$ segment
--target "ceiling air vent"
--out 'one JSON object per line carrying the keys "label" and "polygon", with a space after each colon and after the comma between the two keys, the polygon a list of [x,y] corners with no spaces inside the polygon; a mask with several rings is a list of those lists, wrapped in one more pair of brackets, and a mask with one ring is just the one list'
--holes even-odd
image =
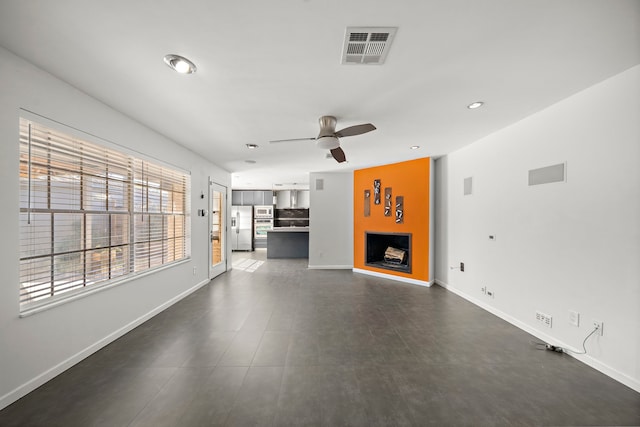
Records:
{"label": "ceiling air vent", "polygon": [[348,27],[346,30],[341,64],[383,64],[385,60],[398,27]]}

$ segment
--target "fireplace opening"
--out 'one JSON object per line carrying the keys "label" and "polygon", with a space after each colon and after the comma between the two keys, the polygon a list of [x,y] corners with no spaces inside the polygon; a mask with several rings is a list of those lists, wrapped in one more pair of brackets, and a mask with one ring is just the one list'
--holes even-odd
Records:
{"label": "fireplace opening", "polygon": [[365,265],[378,268],[411,273],[411,233],[392,233],[370,232],[365,232]]}

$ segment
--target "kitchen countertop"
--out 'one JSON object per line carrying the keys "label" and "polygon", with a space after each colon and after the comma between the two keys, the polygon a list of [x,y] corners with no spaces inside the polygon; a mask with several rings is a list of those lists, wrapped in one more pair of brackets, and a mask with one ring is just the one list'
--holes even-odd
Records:
{"label": "kitchen countertop", "polygon": [[309,227],[274,227],[273,230],[269,230],[268,233],[277,232],[281,232],[279,233],[286,232],[309,232]]}

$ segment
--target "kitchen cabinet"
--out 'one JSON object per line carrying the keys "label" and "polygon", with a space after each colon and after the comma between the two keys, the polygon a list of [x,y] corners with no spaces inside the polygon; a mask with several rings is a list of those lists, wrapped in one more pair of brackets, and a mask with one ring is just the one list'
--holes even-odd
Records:
{"label": "kitchen cabinet", "polygon": [[251,191],[253,199],[253,205],[264,205],[264,199],[263,192],[258,190],[253,190],[255,191]]}
{"label": "kitchen cabinet", "polygon": [[238,206],[242,205],[242,191],[236,190],[232,190],[232,205],[234,206]]}
{"label": "kitchen cabinet", "polygon": [[273,205],[273,191],[257,190],[253,190],[253,205]]}
{"label": "kitchen cabinet", "polygon": [[263,205],[273,205],[273,191],[269,190],[267,191],[262,191],[263,195],[264,201]]}
{"label": "kitchen cabinet", "polygon": [[308,227],[303,227],[297,228],[284,228],[268,231],[267,246],[267,258],[308,258],[309,254],[309,234]]}
{"label": "kitchen cabinet", "polygon": [[254,192],[250,190],[244,190],[246,191],[242,191],[242,205],[245,206],[251,206],[255,204],[254,201]]}
{"label": "kitchen cabinet", "polygon": [[267,206],[273,205],[273,191],[269,190],[232,190],[232,205],[241,206],[251,206],[258,205],[256,206],[269,205]]}

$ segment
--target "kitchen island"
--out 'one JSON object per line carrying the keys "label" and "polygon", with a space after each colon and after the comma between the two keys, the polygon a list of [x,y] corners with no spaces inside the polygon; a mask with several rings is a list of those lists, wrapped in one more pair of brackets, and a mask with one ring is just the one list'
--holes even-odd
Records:
{"label": "kitchen island", "polygon": [[308,258],[309,250],[309,227],[277,227],[267,232],[267,258]]}

